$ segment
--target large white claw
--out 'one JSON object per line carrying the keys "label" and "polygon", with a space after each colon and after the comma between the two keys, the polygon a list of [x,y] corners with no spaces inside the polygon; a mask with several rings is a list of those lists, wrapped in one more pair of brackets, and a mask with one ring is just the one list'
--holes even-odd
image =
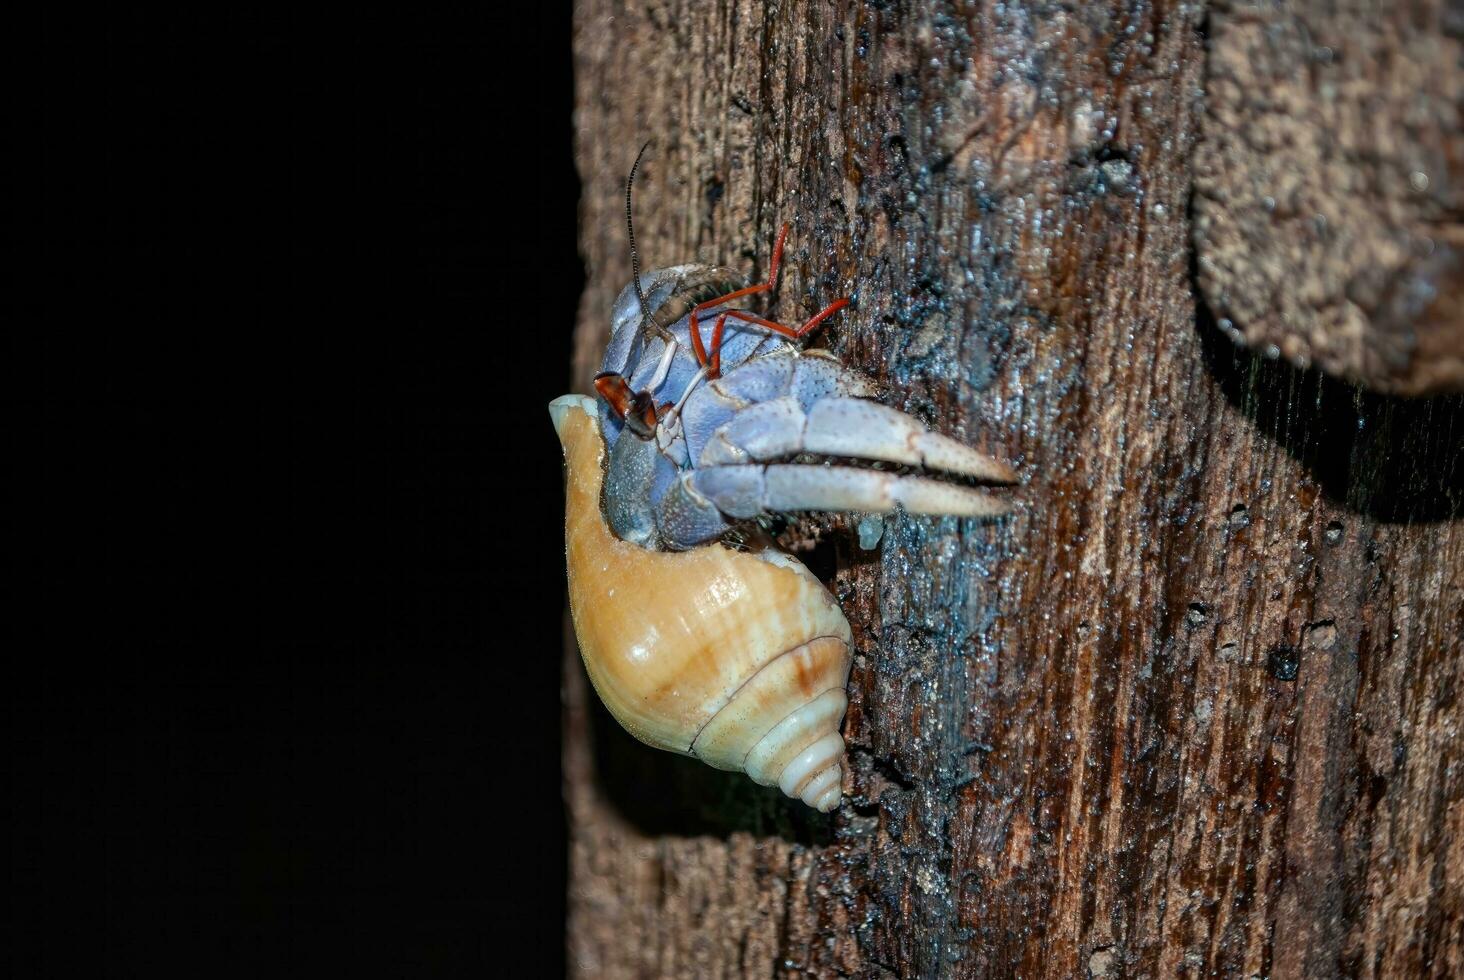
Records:
{"label": "large white claw", "polygon": [[919,476],[907,476],[852,467],[781,464],[766,467],[765,501],[769,510],[804,510],[890,512],[898,506],[911,513],[930,515],[974,516],[995,516],[1008,513],[1009,503],[980,489],[946,483]]}
{"label": "large white claw", "polygon": [[915,514],[975,517],[997,516],[1009,512],[1009,502],[976,488],[941,482],[928,478],[841,466],[776,464],[765,466],[720,466],[695,470],[692,478],[698,491],[724,512],[734,517],[750,517],[764,511],[845,511],[887,513],[898,507]]}
{"label": "large white claw", "polygon": [[727,465],[755,461],[770,462],[803,452],[905,464],[994,482],[1013,483],[1017,476],[1010,467],[951,438],[926,429],[918,420],[887,406],[860,398],[831,397],[815,402],[806,413],[792,396],[772,399],[742,409],[713,435],[700,455],[701,466]]}
{"label": "large white claw", "polygon": [[1001,483],[1014,483],[1017,475],[1010,467],[951,438],[928,430],[918,421],[905,413],[873,401],[849,398],[831,398],[815,403],[807,414],[802,443],[807,452],[918,465],[927,469]]}

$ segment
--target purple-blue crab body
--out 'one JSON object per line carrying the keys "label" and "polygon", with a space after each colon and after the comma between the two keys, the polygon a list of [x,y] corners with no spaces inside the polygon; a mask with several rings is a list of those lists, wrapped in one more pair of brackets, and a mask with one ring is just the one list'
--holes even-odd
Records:
{"label": "purple-blue crab body", "polygon": [[[655,405],[665,407],[649,436],[634,431],[608,403],[601,401],[602,431],[610,449],[602,504],[611,529],[623,539],[652,549],[681,550],[714,540],[739,523],[771,512],[818,511],[888,512],[898,507],[915,513],[989,516],[1006,512],[1006,504],[969,481],[1013,482],[1010,467],[926,427],[911,417],[874,401],[874,383],[824,351],[804,351],[767,328],[732,318],[726,322],[721,351],[721,377],[708,381],[692,347],[688,314],[693,305],[724,295],[742,284],[733,272],[703,265],[682,265],[648,273],[640,280],[652,321],[645,324],[633,284],[623,290],[612,308],[612,332],[601,370],[622,376],[634,392],[647,392]],[[721,306],[699,313],[699,329],[706,344]],[[965,483],[932,479],[923,470],[964,477]],[[894,463],[909,470],[871,469],[858,463]]]}

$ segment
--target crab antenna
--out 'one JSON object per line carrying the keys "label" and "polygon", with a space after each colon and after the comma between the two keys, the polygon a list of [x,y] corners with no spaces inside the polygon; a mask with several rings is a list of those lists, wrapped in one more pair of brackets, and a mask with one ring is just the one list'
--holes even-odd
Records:
{"label": "crab antenna", "polygon": [[633,275],[632,281],[645,322],[651,320],[651,313],[644,295],[639,277],[639,264],[633,229],[632,206],[632,193],[635,176],[643,155],[653,140],[647,140],[642,146],[636,157],[626,182],[626,220]]}

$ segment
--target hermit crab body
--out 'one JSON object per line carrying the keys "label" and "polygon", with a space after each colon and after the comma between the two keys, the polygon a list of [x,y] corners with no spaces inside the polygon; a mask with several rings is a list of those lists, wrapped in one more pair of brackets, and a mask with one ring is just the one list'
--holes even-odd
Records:
{"label": "hermit crab body", "polygon": [[[586,670],[610,712],[641,741],[746,774],[822,811],[832,810],[841,800],[843,741],[840,735],[851,658],[849,625],[832,596],[806,568],[756,534],[755,519],[784,512],[833,511],[989,516],[1006,512],[1006,503],[974,483],[1014,481],[1011,468],[872,400],[875,385],[825,352],[800,350],[795,342],[849,302],[839,299],[799,327],[787,327],[734,307],[738,298],[774,288],[786,229],[775,245],[767,283],[739,287],[735,273],[709,266],[681,265],[634,277],[613,306],[611,336],[596,386],[601,401],[570,394],[549,407],[566,456],[566,545],[571,609]],[[731,530],[750,527],[738,551],[724,544]]]}
{"label": "hermit crab body", "polygon": [[650,548],[680,550],[716,540],[737,523],[769,513],[811,510],[889,512],[897,506],[914,513],[986,517],[1005,512],[1005,503],[976,487],[841,462],[877,463],[931,470],[975,480],[1011,482],[1013,473],[1006,465],[926,428],[914,418],[872,401],[874,384],[823,351],[802,351],[792,342],[848,303],[840,299],[798,328],[786,327],[727,305],[745,293],[772,289],[784,241],[779,235],[768,283],[726,292],[732,273],[707,266],[685,265],[648,273],[643,306],[637,306],[637,279],[623,290],[612,311],[612,334],[596,385],[602,395],[601,422],[609,448],[605,514],[617,536]]}

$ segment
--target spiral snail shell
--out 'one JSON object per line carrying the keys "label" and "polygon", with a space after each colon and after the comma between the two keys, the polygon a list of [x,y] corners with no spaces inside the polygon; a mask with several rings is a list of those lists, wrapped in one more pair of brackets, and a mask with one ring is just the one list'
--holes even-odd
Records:
{"label": "spiral snail shell", "polygon": [[697,758],[717,768],[738,771],[826,813],[841,802],[843,740],[838,730],[847,704],[845,689],[851,665],[849,625],[832,596],[804,565],[772,548],[742,553],[714,543],[683,552],[652,551],[618,539],[606,525],[601,506],[606,450],[594,401],[569,394],[552,402],[550,410],[566,459],[566,546],[570,604],[583,661],[596,691],[617,720],[635,737],[650,745]]}

